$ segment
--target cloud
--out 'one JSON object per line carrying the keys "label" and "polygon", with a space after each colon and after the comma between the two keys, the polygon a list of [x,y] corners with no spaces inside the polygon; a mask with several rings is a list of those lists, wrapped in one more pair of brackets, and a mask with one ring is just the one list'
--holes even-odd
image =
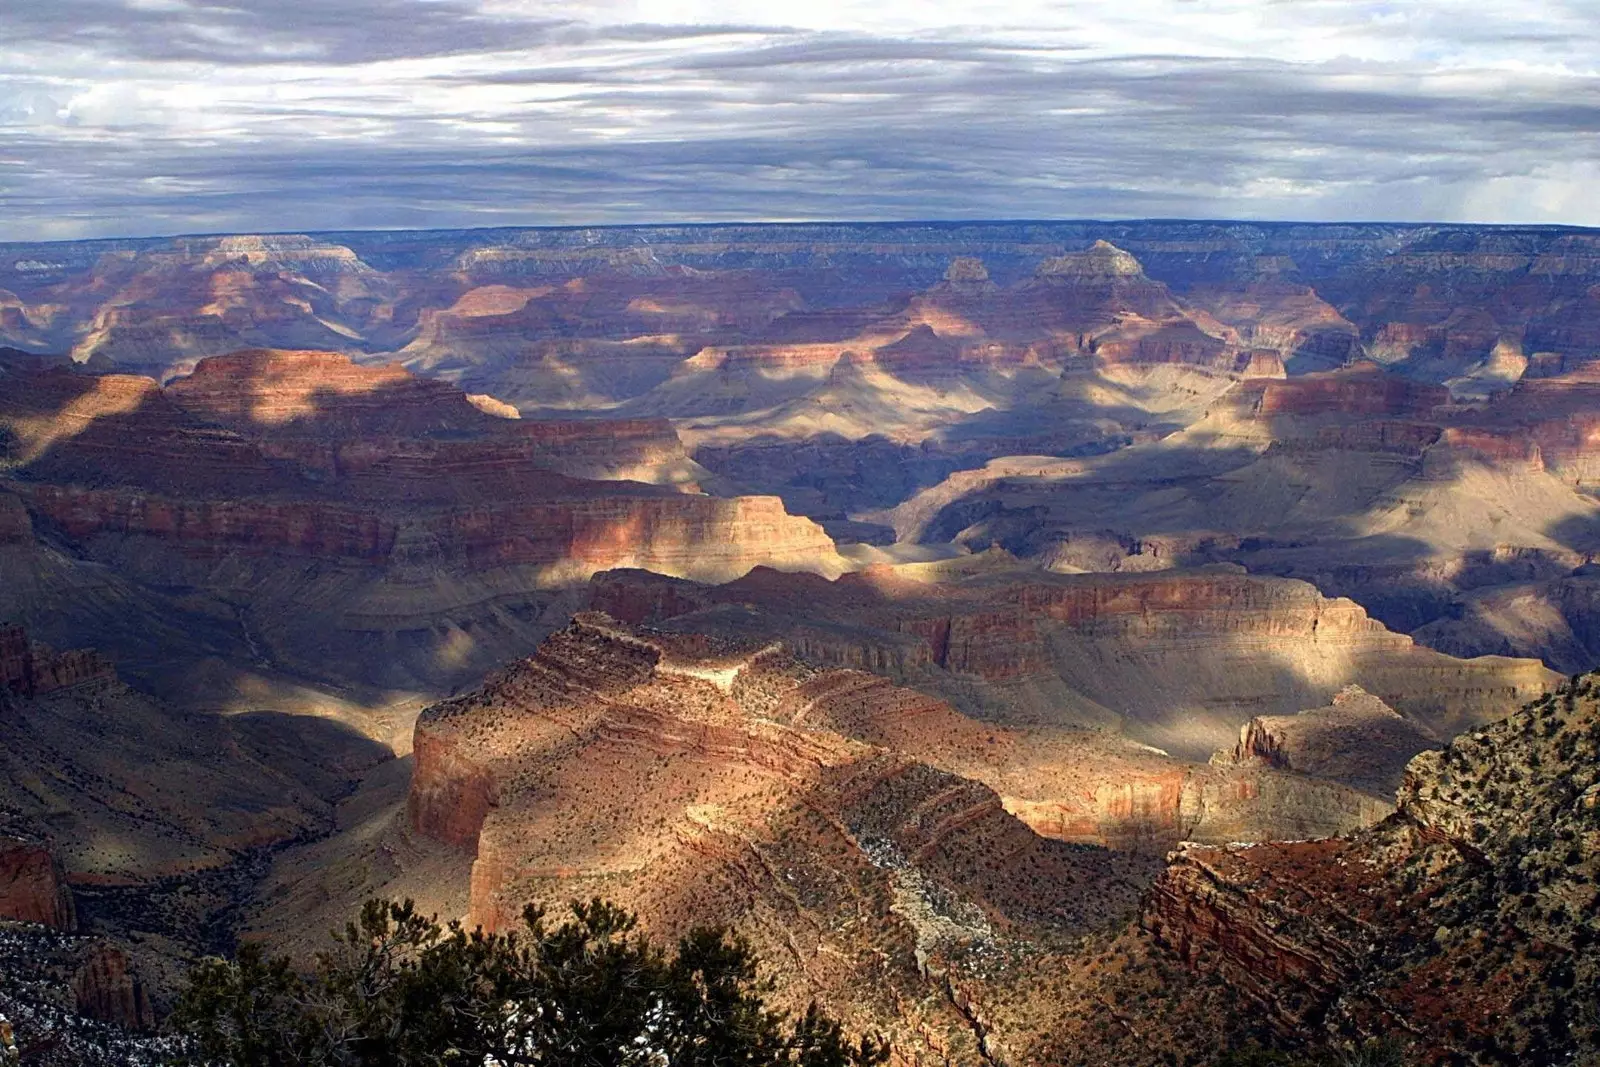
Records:
{"label": "cloud", "polygon": [[792,8],[732,0],[709,7],[684,0],[621,0],[568,4],[491,0],[58,0],[0,14],[0,239],[176,232],[748,219],[1134,216],[1600,222],[1600,203],[1592,195],[1600,130],[1600,29],[1578,1],[1496,6],[1447,0],[1083,0],[1075,4],[817,1]]}

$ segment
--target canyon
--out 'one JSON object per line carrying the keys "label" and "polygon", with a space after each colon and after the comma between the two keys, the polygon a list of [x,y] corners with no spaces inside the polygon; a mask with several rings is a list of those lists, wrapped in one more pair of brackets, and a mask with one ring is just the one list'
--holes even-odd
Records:
{"label": "canyon", "polygon": [[663,938],[710,920],[733,925],[757,946],[786,1008],[817,998],[853,1031],[889,1034],[904,1064],[1205,1062],[1240,1044],[1407,1035],[1436,1062],[1506,1062],[1593,1040],[1554,987],[1591,979],[1583,879],[1532,871],[1591,864],[1583,759],[1593,683],[1562,681],[1599,665],[1600,236],[1573,228],[1138,222],[825,224],[251,235],[0,245],[0,879],[4,934],[50,962],[34,1002],[138,1028],[163,1011],[186,964],[248,936],[306,957],[365,895],[409,896],[441,916],[506,930],[526,903],[606,895]]}

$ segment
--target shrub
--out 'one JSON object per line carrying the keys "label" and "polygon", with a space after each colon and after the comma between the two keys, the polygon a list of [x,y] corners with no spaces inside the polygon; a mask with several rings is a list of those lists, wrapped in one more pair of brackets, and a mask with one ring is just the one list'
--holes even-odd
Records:
{"label": "shrub", "polygon": [[420,916],[412,904],[373,900],[318,958],[310,973],[298,973],[287,958],[268,958],[258,947],[244,946],[233,960],[209,959],[193,969],[170,1024],[188,1039],[184,1063],[214,1067],[415,1067],[549,1065],[564,1067],[780,1067],[873,1067],[888,1060],[888,1046],[869,1037],[853,1044],[815,1004],[798,1020],[765,1006],[771,983],[758,978],[758,961],[747,943],[723,929],[698,928],[682,939],[670,955],[636,932],[636,917],[604,901],[571,905],[573,918],[552,929],[539,908],[527,908],[523,933],[490,934]]}

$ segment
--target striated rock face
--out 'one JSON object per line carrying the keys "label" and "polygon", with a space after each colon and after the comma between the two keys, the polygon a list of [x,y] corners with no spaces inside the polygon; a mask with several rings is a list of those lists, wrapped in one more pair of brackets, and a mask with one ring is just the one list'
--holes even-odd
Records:
{"label": "striated rock face", "polygon": [[37,923],[71,933],[77,926],[74,901],[63,871],[53,852],[44,845],[9,837],[0,837],[0,919]]}
{"label": "striated rock face", "polygon": [[[717,580],[734,577],[758,564],[838,572],[846,566],[825,531],[771,497],[706,495],[693,490],[717,479],[689,460],[669,423],[648,419],[601,422],[509,420],[484,414],[451,387],[392,368],[368,369],[332,353],[251,351],[210,359],[164,390],[149,379],[48,370],[8,376],[0,397],[0,429],[14,434],[25,461],[0,479],[44,538],[158,601],[180,586],[213,601],[186,605],[213,619],[241,616],[252,668],[278,664],[301,677],[443,691],[474,680],[503,659],[531,650],[551,627],[542,616],[563,589],[601,568],[636,566]],[[29,581],[49,582],[59,567],[42,546],[14,559]],[[108,611],[84,607],[91,626],[100,627]]]}
{"label": "striated rock face", "polygon": [[1074,769],[1105,755],[1154,780],[1157,756],[1105,738],[1087,749],[970,720],[945,704],[865,673],[810,667],[771,640],[720,633],[630,629],[601,614],[582,614],[527,661],[509,666],[479,692],[431,707],[419,721],[408,814],[415,831],[473,853],[470,921],[508,927],[527,901],[556,901],[599,891],[638,910],[650,930],[667,937],[701,921],[726,921],[757,943],[777,980],[782,1004],[819,997],[854,1026],[886,1029],[910,1056],[982,1057],[1027,1036],[1007,1026],[997,993],[1017,946],[1045,950],[1121,905],[1150,856],[1067,845],[1029,829],[1052,796],[1093,824],[1097,797],[1084,797]]}
{"label": "striated rock face", "polygon": [[1177,853],[1146,899],[1142,925],[1193,966],[1214,973],[1258,1007],[1272,1026],[1297,1036],[1323,1026],[1361,1034],[1408,1033],[1430,1063],[1478,1056],[1498,1062],[1555,1062],[1600,1047],[1600,1022],[1575,1009],[1600,979],[1600,922],[1595,875],[1600,869],[1600,838],[1593,832],[1600,763],[1600,691],[1593,676],[1586,676],[1499,722],[1415,758],[1407,769],[1396,816],[1353,836],[1325,841],[1221,848],[1188,847]]}
{"label": "striated rock face", "polygon": [[[712,498],[621,483],[595,483],[551,472],[563,469],[608,476],[664,467],[667,481],[694,476],[668,424],[658,421],[588,424],[509,421],[482,414],[449,386],[414,378],[399,368],[372,370],[330,353],[256,351],[204,360],[196,372],[162,392],[146,379],[88,379],[64,373],[29,380],[35,390],[14,395],[16,425],[32,426],[40,456],[14,489],[34,511],[75,541],[92,542],[105,536],[165,540],[196,556],[274,552],[379,563],[419,558],[453,560],[471,567],[524,566],[543,568],[557,581],[618,565],[648,566],[666,572],[733,576],[760,562],[840,568],[831,541],[815,523],[788,515],[775,497]],[[196,420],[229,427],[223,438]],[[143,450],[124,447],[130,437],[144,443]],[[67,405],[46,416],[60,396]]]}
{"label": "striated rock face", "polygon": [[787,514],[780,499],[769,497],[713,498],[627,489],[613,496],[551,476],[541,479],[542,499],[519,496],[497,505],[485,501],[452,508],[426,501],[410,518],[385,514],[377,502],[354,506],[325,502],[184,501],[114,490],[97,491],[55,486],[30,486],[23,489],[36,511],[74,539],[87,542],[106,535],[168,542],[187,556],[210,560],[234,553],[270,555],[275,553],[385,565],[404,562],[438,561],[474,568],[513,566],[539,568],[539,582],[552,585],[586,578],[597,570],[633,566],[674,575],[729,579],[757,565],[840,570],[832,540],[814,522]]}
{"label": "striated rock face", "polygon": [[296,432],[326,438],[398,437],[454,430],[470,432],[482,425],[482,414],[462,392],[444,383],[417,378],[397,365],[364,366],[337,352],[254,349],[201,359],[192,373],[171,383],[164,392],[176,405],[201,418],[243,432],[261,431]]}
{"label": "striated rock face", "polygon": [[1330,699],[1347,684],[1358,683],[1443,737],[1481,721],[1498,707],[1542,693],[1558,679],[1535,662],[1499,659],[1457,660],[1417,646],[1407,636],[1389,631],[1349,600],[1325,598],[1307,583],[1218,571],[1071,575],[1001,572],[962,579],[916,581],[887,570],[865,570],[834,581],[759,570],[723,587],[706,588],[634,575],[598,576],[590,598],[595,607],[632,621],[657,622],[712,609],[719,605],[751,605],[773,615],[770,632],[794,639],[814,661],[872,670],[970,703],[977,687],[986,717],[1099,726],[1118,724],[1135,738],[1199,761],[1236,738],[1241,723],[1258,714],[1286,714]]}
{"label": "striated rock face", "polygon": [[[730,922],[764,949],[786,1004],[818,995],[852,1023],[885,1029],[914,1054],[972,1048],[969,1006],[988,1020],[975,1034],[991,1050],[1029,1048],[1014,1000],[998,993],[1029,954],[1051,951],[1069,931],[1089,928],[1121,902],[1143,865],[1180,837],[1220,840],[1347,831],[1381,819],[1393,807],[1343,785],[1270,768],[1190,766],[1123,738],[1090,731],[978,721],[936,698],[859,670],[825,665],[768,632],[748,610],[701,609],[659,628],[629,627],[599,613],[581,614],[525,661],[510,665],[474,693],[430,707],[417,723],[407,818],[412,831],[471,856],[469,921],[508,929],[527,902],[564,900],[601,892],[639,911],[649,929],[667,936],[704,921]],[[686,583],[651,577],[634,609],[692,591]],[[620,603],[630,583],[621,574],[605,580]],[[780,578],[758,572],[748,587]]]}
{"label": "striated rock face", "polygon": [[154,1012],[145,986],[133,972],[132,964],[125,952],[108,942],[97,942],[87,950],[72,979],[72,987],[78,1013],[88,1018],[117,1025],[133,1031],[146,1031],[155,1029]]}
{"label": "striated rock face", "polygon": [[[429,708],[419,720],[408,814],[414,830],[472,852],[470,921],[507,928],[527,901],[568,899],[598,891],[639,911],[649,930],[668,937],[707,920],[732,924],[762,949],[786,1005],[818,996],[853,1026],[884,1028],[909,1055],[980,1056],[1026,1036],[1010,1033],[988,1013],[1013,948],[1028,942],[1043,951],[1120,907],[1149,857],[1073,846],[1038,835],[1010,811],[1013,800],[951,766],[982,767],[1002,788],[1039,786],[1049,771],[1017,734],[966,719],[947,706],[869,675],[809,667],[765,639],[629,629],[600,614],[585,614],[476,693]],[[995,963],[976,969],[972,951]]]}
{"label": "striated rock face", "polygon": [[1283,381],[1265,381],[1252,384],[1241,391],[1242,396],[1256,396],[1255,409],[1258,415],[1268,417],[1278,415],[1299,416],[1338,415],[1346,419],[1377,416],[1425,418],[1450,400],[1447,389],[1387,374],[1372,364],[1364,364],[1345,370],[1309,375]]}

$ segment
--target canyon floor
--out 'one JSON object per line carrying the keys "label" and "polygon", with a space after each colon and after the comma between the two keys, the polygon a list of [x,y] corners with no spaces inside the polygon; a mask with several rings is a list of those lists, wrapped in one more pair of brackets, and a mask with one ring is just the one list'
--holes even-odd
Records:
{"label": "canyon floor", "polygon": [[816,997],[854,1029],[888,1033],[904,1063],[1204,1063],[1249,1041],[1301,1046],[1400,1034],[1426,1062],[1537,1062],[1594,1046],[1596,1025],[1562,989],[1593,989],[1593,683],[1562,683],[1599,665],[1600,237],[1583,229],[1132,223],[741,227],[240,236],[0,246],[0,648],[0,915],[45,938],[26,1019],[74,1017],[85,1049],[105,1025],[146,1026],[164,1011],[187,963],[251,937],[303,958],[368,895],[411,897],[442,916],[504,929],[528,902],[610,896],[662,937],[717,920],[752,938],[790,1007]]}

